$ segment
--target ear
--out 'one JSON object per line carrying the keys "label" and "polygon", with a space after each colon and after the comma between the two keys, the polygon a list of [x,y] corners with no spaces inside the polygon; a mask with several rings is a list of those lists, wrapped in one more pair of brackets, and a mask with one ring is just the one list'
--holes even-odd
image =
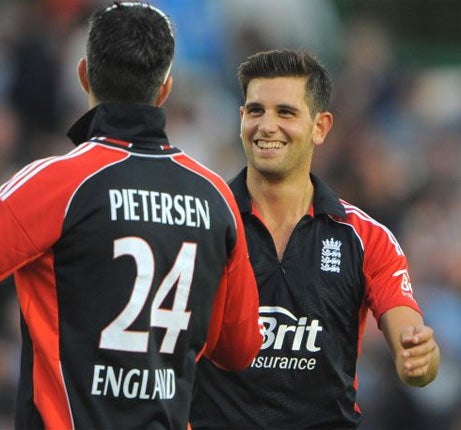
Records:
{"label": "ear", "polygon": [[245,108],[244,106],[240,106],[240,110],[239,108],[240,114],[240,139],[243,139],[243,134],[242,130],[243,126],[243,118],[245,110]]}
{"label": "ear", "polygon": [[162,84],[159,90],[154,103],[155,106],[159,107],[165,103],[172,89],[173,83],[173,77],[170,75],[163,85]]}
{"label": "ear", "polygon": [[87,67],[87,62],[85,58],[81,58],[78,63],[77,68],[77,72],[82,89],[88,94],[90,94],[90,90],[88,78]]}
{"label": "ear", "polygon": [[333,115],[329,112],[321,112],[316,114],[314,121],[312,136],[312,141],[315,145],[319,145],[323,143],[325,139],[333,124]]}

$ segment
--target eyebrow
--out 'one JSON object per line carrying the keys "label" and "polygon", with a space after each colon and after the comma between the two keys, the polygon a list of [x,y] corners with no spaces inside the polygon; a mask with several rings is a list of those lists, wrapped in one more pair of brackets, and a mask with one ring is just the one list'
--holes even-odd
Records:
{"label": "eyebrow", "polygon": [[[293,105],[287,104],[277,104],[276,107],[277,109],[294,111],[295,112],[299,112],[300,110],[299,108]],[[263,107],[265,106],[261,103],[257,102],[249,102],[244,105],[244,109],[255,108]]]}
{"label": "eyebrow", "polygon": [[258,107],[262,107],[262,104],[257,102],[249,102],[244,104],[244,108],[248,109],[249,108]]}

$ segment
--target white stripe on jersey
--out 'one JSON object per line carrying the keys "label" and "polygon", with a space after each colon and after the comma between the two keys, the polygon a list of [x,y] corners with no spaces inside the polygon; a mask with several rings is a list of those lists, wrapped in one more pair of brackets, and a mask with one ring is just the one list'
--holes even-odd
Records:
{"label": "white stripe on jersey", "polygon": [[130,156],[134,157],[149,158],[172,158],[178,155],[183,154],[182,152],[178,153],[166,154],[145,154],[134,152],[130,152]]}
{"label": "white stripe on jersey", "polygon": [[54,157],[49,157],[43,159],[37,160],[31,163],[20,170],[13,175],[11,179],[10,179],[6,182],[0,187],[0,196],[8,190],[15,185],[16,182],[29,172],[41,164],[42,164],[48,160],[52,159]]}
{"label": "white stripe on jersey", "polygon": [[[380,223],[370,216],[365,212],[357,207],[352,205],[348,203],[341,199],[341,202],[345,208],[346,214],[355,214],[359,218],[376,226],[380,228],[385,232],[388,237],[390,242],[394,245],[396,252],[399,255],[403,257],[404,253],[399,244],[397,240],[391,231],[387,227]],[[362,249],[364,249],[363,241],[357,231],[353,225],[347,222],[342,222],[335,219],[335,221],[344,224],[351,226],[354,230],[362,245]]]}
{"label": "white stripe on jersey", "polygon": [[[172,160],[177,164],[184,168],[204,178],[217,190],[219,194],[223,199],[227,206],[232,217],[236,231],[237,229],[237,222],[235,218],[234,214],[225,197],[211,179],[197,171],[192,169],[188,166],[186,166],[178,161],[173,157]],[[179,154],[173,154],[176,156],[181,155],[186,157],[190,160],[202,167],[205,170],[210,173],[210,175],[223,182],[226,187],[228,187],[227,183],[216,173],[183,152]],[[233,193],[229,190],[230,194]]]}
{"label": "white stripe on jersey", "polygon": [[5,200],[9,197],[30,179],[45,168],[53,163],[78,156],[92,149],[95,145],[94,143],[86,142],[65,155],[50,157],[33,162],[18,172],[7,182],[0,188],[0,200]]}
{"label": "white stripe on jersey", "polygon": [[[50,160],[57,159],[57,155],[45,158],[36,160],[32,162],[20,170],[7,182],[0,187],[0,194],[2,194],[15,185],[15,183],[25,176],[34,169],[39,167],[42,164]],[[64,155],[64,157],[80,151],[81,147],[86,145],[81,145],[68,153]]]}
{"label": "white stripe on jersey", "polygon": [[[122,159],[106,164],[86,177],[85,177],[81,183],[76,186],[74,191],[70,197],[65,209],[65,216],[66,216],[70,206],[72,202],[75,195],[82,185],[88,181],[91,178],[107,168],[116,164],[120,163],[124,161],[132,155],[132,154],[126,151],[120,151],[125,153],[126,157]],[[115,147],[115,150],[119,151],[119,149]]]}
{"label": "white stripe on jersey", "polygon": [[348,222],[342,221],[333,217],[330,216],[330,220],[331,219],[335,222],[341,224],[346,225],[353,229],[354,232],[356,236],[360,242],[362,250],[364,250],[364,245],[362,239],[356,229],[354,225]]}

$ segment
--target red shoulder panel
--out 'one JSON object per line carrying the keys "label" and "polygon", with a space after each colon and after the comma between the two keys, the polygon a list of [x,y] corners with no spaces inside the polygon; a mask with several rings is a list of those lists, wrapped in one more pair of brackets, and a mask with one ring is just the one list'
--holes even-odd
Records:
{"label": "red shoulder panel", "polygon": [[34,345],[34,401],[40,412],[47,428],[66,429],[73,428],[66,391],[61,373],[59,343],[59,321],[52,246],[59,239],[65,217],[67,207],[76,189],[87,179],[100,170],[127,157],[128,153],[92,143],[85,143],[66,155],[39,160],[25,167],[0,188],[0,236],[2,240],[2,246],[0,250],[0,280],[15,271],[16,287],[21,308]]}
{"label": "red shoulder panel", "polygon": [[366,296],[367,302],[377,321],[388,310],[397,306],[408,306],[420,312],[421,311],[413,296],[413,292],[410,279],[407,260],[397,240],[390,230],[356,207],[343,202],[347,215],[347,222],[354,230],[362,245],[364,253],[364,260],[363,267],[366,283]]}

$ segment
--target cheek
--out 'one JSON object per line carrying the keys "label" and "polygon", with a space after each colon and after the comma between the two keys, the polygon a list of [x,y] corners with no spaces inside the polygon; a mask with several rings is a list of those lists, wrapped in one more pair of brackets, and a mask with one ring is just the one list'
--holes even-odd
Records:
{"label": "cheek", "polygon": [[293,127],[290,131],[290,134],[293,140],[303,145],[310,145],[312,138],[312,127],[306,127],[301,126],[297,127]]}
{"label": "cheek", "polygon": [[256,128],[255,126],[247,121],[242,121],[240,131],[241,137],[246,141],[250,141],[252,136],[253,135]]}

